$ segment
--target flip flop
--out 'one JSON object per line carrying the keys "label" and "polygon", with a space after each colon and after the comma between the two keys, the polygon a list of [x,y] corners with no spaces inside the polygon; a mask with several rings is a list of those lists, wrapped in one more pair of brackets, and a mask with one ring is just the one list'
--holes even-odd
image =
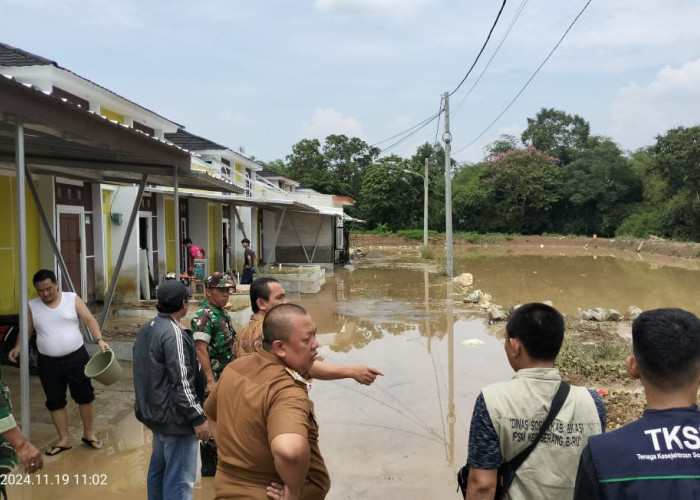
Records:
{"label": "flip flop", "polygon": [[67,446],[53,445],[44,453],[48,456],[54,456],[64,451],[69,450],[73,447],[71,446]]}
{"label": "flip flop", "polygon": [[103,445],[101,441],[97,439],[91,440],[85,437],[82,437],[81,439],[83,443],[84,443],[88,446],[94,449],[100,449],[104,446]]}

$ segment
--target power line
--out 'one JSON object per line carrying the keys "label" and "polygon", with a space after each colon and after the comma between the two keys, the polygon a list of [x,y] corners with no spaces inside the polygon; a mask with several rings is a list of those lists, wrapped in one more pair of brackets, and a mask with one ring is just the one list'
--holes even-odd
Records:
{"label": "power line", "polygon": [[545,64],[548,61],[581,16],[584,12],[592,0],[588,0],[581,10],[571,23],[557,43],[533,73],[520,90],[507,105],[485,129],[481,133],[465,146],[456,151],[453,152],[453,155],[459,153],[473,145],[477,141],[498,121],[520,96]]}
{"label": "power line", "polygon": [[[437,114],[432,115],[429,117],[407,129],[386,139],[377,142],[371,145],[373,147],[389,141],[405,134],[406,135],[386,148],[382,150],[381,154],[383,154],[406,140],[421,130],[431,122],[436,119],[439,121],[440,114],[442,113],[442,101],[440,108]],[[477,63],[485,48],[493,32],[504,9],[507,0],[503,0],[501,7],[494,21],[486,39],[473,63],[462,80],[450,94],[451,95],[457,91],[465,81]]]}
{"label": "power line", "polygon": [[528,0],[523,0],[517,10],[515,15],[492,55],[481,72],[476,80],[458,104],[451,112],[452,116],[456,115],[459,109],[480,81],[504,43],[521,14]]}
{"label": "power line", "polygon": [[494,30],[503,11],[506,4],[506,0],[503,0],[501,7],[494,21],[486,39],[481,48],[474,61],[469,69],[466,74],[457,86],[449,95],[453,95],[463,84],[466,80],[477,63],[485,48]]}

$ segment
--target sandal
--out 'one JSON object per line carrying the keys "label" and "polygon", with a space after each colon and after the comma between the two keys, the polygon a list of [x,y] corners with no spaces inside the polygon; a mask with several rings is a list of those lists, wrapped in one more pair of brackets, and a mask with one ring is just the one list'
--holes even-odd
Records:
{"label": "sandal", "polygon": [[64,451],[69,450],[73,447],[71,446],[52,445],[45,453],[48,456],[54,456]]}
{"label": "sandal", "polygon": [[103,445],[101,441],[97,439],[91,440],[85,437],[82,437],[81,439],[83,443],[84,443],[88,446],[94,449],[100,449],[104,446]]}

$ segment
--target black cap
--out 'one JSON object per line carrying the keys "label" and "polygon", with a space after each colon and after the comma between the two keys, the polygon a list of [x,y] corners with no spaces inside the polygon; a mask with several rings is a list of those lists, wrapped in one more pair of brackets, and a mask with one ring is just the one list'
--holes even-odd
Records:
{"label": "black cap", "polygon": [[158,305],[167,310],[176,311],[182,307],[184,300],[188,298],[191,293],[191,290],[178,280],[167,280],[158,287],[157,293]]}

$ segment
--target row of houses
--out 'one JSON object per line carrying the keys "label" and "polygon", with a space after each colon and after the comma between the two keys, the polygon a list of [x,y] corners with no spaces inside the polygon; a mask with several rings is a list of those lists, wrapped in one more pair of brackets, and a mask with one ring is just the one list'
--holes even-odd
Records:
{"label": "row of houses", "polygon": [[43,57],[0,43],[0,214],[0,315],[17,314],[32,275],[39,268],[56,269],[63,289],[73,289],[88,303],[103,302],[106,310],[110,302],[150,299],[157,283],[186,269],[186,253],[180,242],[186,237],[205,248],[208,270],[240,271],[243,257],[240,239],[249,237],[263,267],[275,264],[315,264],[330,267],[347,259],[347,218],[342,207],[354,202],[346,197],[320,194],[269,170],[241,153],[189,132],[186,128]]}

